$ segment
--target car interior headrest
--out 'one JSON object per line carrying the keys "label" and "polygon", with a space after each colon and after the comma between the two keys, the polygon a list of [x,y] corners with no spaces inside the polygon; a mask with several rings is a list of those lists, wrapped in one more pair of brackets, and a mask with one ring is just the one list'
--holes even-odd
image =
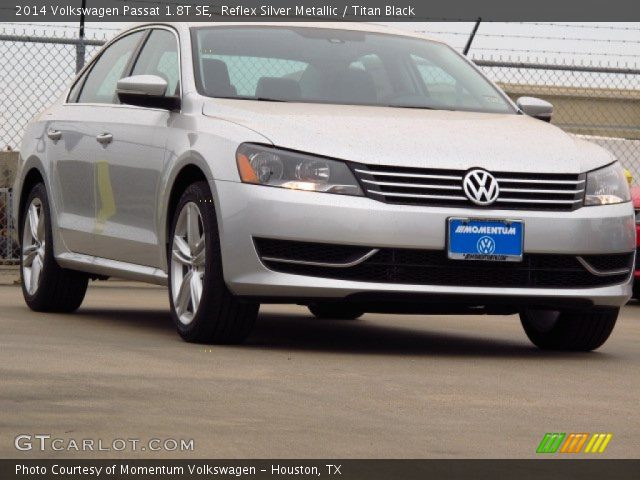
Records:
{"label": "car interior headrest", "polygon": [[301,96],[301,91],[299,83],[294,79],[278,77],[261,77],[256,88],[256,97],[280,100],[298,100]]}
{"label": "car interior headrest", "polygon": [[350,68],[338,73],[330,84],[330,91],[331,97],[343,102],[352,103],[375,103],[377,100],[377,92],[374,81],[370,73],[363,70]]}
{"label": "car interior headrest", "polygon": [[205,58],[202,61],[203,87],[207,95],[224,97],[227,96],[235,96],[237,93],[236,88],[231,84],[227,66],[226,63],[218,59]]}

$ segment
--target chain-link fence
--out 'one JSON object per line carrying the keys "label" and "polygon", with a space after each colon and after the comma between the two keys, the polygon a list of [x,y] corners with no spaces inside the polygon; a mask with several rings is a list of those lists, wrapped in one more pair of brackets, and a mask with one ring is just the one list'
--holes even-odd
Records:
{"label": "chain-link fence", "polygon": [[[14,30],[0,32],[0,91],[4,92],[0,97],[0,148],[18,149],[24,127],[37,114],[56,100],[74,77],[78,64],[82,64],[93,55],[105,40],[96,38],[81,40],[74,38],[25,35],[17,35]],[[82,56],[81,62],[77,59],[79,52]]]}
{"label": "chain-link fence", "polygon": [[[514,99],[521,96],[534,96],[543,98],[553,103],[555,108],[553,123],[571,133],[585,137],[607,148],[640,180],[640,69],[611,67],[596,57],[574,64],[550,64],[522,61],[512,55],[507,59],[476,58],[476,63]],[[0,149],[19,149],[21,135],[28,121],[53,102],[70,83],[78,67],[95,54],[100,45],[116,32],[106,27],[81,40],[70,35],[62,36],[56,29],[31,32],[0,29],[0,91],[4,92],[0,97]],[[14,258],[15,250],[6,242],[0,244],[0,259]],[[288,76],[295,75],[299,69],[296,61],[287,61],[282,74]],[[3,225],[8,225],[7,200],[0,207],[0,215],[3,237],[6,230]],[[248,95],[255,93],[257,78],[250,85],[238,86],[240,93]]]}
{"label": "chain-link fence", "polygon": [[12,203],[12,193],[10,188],[0,188],[0,264],[8,264],[15,263],[18,259],[19,251],[16,243],[14,240],[13,223],[10,215]]}
{"label": "chain-link fence", "polygon": [[549,65],[512,61],[477,60],[476,62],[488,76],[498,83],[514,100],[521,96],[533,96],[549,100],[554,106],[554,114],[551,122],[570,133],[578,135],[609,149],[636,178],[640,178],[640,69],[612,67],[594,64],[566,65]]}

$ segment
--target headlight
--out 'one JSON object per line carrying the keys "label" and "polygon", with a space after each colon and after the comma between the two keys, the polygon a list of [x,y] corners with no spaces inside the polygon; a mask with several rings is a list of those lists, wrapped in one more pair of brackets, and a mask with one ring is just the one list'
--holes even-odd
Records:
{"label": "headlight", "polygon": [[617,162],[605,167],[588,173],[585,197],[585,205],[589,206],[596,205],[603,205],[620,203],[630,201],[630,195],[629,186],[622,168],[620,164]]}
{"label": "headlight", "polygon": [[300,190],[362,196],[362,191],[354,176],[345,163],[304,154],[286,151],[258,145],[243,144],[237,150],[236,157],[239,173],[242,181],[248,183]]}

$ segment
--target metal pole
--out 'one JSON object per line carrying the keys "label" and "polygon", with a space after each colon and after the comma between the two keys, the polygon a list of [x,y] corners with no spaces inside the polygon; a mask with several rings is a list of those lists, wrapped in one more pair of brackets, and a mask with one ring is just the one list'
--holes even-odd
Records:
{"label": "metal pole", "polygon": [[85,17],[84,10],[86,6],[86,0],[82,0],[82,10],[80,19],[79,32],[79,38],[80,42],[76,46],[76,74],[83,68],[85,61],[85,45],[83,41],[85,37]]}
{"label": "metal pole", "polygon": [[466,57],[471,47],[471,46],[481,22],[481,17],[478,17],[478,18],[471,33],[469,38],[464,48],[463,53]]}

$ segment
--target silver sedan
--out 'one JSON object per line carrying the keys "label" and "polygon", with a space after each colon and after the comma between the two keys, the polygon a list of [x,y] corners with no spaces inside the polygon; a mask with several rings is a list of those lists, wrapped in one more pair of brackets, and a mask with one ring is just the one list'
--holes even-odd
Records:
{"label": "silver sedan", "polygon": [[116,276],[168,286],[172,314],[179,334],[187,341],[217,343],[241,342],[249,335],[261,302],[306,304],[317,318],[354,319],[366,312],[520,314],[525,331],[534,344],[545,349],[593,350],[607,339],[630,292],[635,250],[634,215],[622,168],[606,150],[570,136],[551,124],[552,106],[541,99],[521,98],[515,103],[468,60],[443,43],[416,34],[365,24],[179,24],[145,24],[127,29],[107,44],[79,74],[67,92],[26,128],[16,184],[15,219],[21,230],[23,294],[34,311],[72,311],[81,306],[89,280]]}

